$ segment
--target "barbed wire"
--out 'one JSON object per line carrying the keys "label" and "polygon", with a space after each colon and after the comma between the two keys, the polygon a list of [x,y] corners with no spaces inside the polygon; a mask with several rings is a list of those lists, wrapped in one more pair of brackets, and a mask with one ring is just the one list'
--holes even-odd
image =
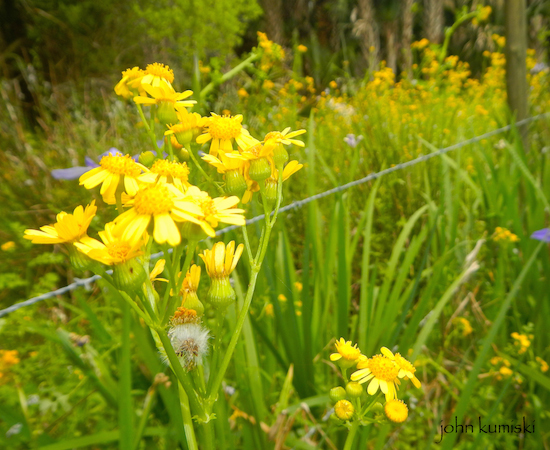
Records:
{"label": "barbed wire", "polygon": [[[301,200],[295,201],[279,209],[279,214],[294,209],[300,208],[307,204],[353,187],[381,177],[388,174],[408,168],[420,163],[455,150],[460,149],[469,145],[521,126],[550,115],[549,111],[491,131],[450,146],[425,155],[422,155],[412,160],[402,163],[397,164],[392,167],[368,175],[364,177]],[[71,291],[81,286],[88,286],[97,280],[101,279],[101,275],[95,275],[85,279],[79,279],[75,278],[76,281],[64,287],[27,300],[13,305],[0,311],[0,318],[21,308],[35,304],[39,302]],[[217,231],[215,235],[219,236],[239,228],[241,226],[233,225]],[[246,221],[247,226],[260,221],[266,217],[264,213]],[[151,259],[157,258],[163,255],[163,252],[152,254]],[[111,270],[106,273],[112,273]]]}

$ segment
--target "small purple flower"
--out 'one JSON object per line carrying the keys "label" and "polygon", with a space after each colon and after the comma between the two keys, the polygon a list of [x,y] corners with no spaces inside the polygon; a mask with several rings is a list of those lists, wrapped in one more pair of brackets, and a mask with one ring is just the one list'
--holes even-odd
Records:
{"label": "small purple flower", "polygon": [[[86,166],[78,166],[65,169],[56,169],[51,171],[51,175],[56,179],[71,180],[79,178],[82,175],[92,169],[99,167],[99,165],[89,157],[85,156],[85,162]],[[103,153],[97,158],[99,162],[105,156],[109,155],[114,156],[118,154],[123,155],[117,148],[112,147],[107,151]]]}
{"label": "small purple flower", "polygon": [[356,147],[361,140],[363,139],[363,136],[361,135],[357,136],[357,137],[353,134],[347,134],[347,135],[343,140],[352,148],[356,148]]}
{"label": "small purple flower", "polygon": [[531,238],[537,240],[545,242],[550,243],[550,228],[544,228],[546,229],[539,230],[532,233]]}

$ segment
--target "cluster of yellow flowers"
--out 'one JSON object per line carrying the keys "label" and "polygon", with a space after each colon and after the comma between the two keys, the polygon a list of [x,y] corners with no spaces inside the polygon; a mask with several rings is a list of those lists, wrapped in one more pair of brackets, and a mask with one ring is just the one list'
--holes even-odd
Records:
{"label": "cluster of yellow flowers", "polygon": [[524,334],[521,334],[517,332],[512,332],[511,336],[514,340],[514,345],[518,350],[518,354],[520,355],[525,353],[530,346],[531,344],[531,340],[533,339],[533,335],[528,336]]}
{"label": "cluster of yellow flowers", "polygon": [[[361,353],[360,349],[350,341],[341,338],[335,344],[337,352],[330,355],[330,360],[337,363],[344,373],[354,366],[358,369],[350,375],[351,382],[347,383],[345,390],[341,387],[333,388],[330,394],[331,399],[335,402],[335,415],[342,420],[350,420],[356,412],[362,416],[366,411],[356,411],[353,402],[363,394],[362,384],[369,383],[366,391],[368,395],[375,396],[379,390],[384,394],[386,402],[384,408],[387,417],[392,421],[398,423],[405,421],[408,415],[408,409],[405,403],[397,398],[397,391],[401,383],[401,379],[410,379],[416,388],[421,388],[421,383],[415,375],[416,367],[398,353],[394,353],[385,347],[381,347],[381,353],[369,358]],[[374,406],[375,402],[369,405]]]}
{"label": "cluster of yellow flowers", "polygon": [[507,229],[502,227],[496,227],[495,230],[494,237],[493,235],[493,240],[498,241],[504,241],[515,242],[519,241],[519,238],[515,234],[511,232]]}
{"label": "cluster of yellow flowers", "polygon": [[20,361],[17,350],[0,350],[0,383],[6,379],[7,379],[7,373],[12,366],[18,364]]}

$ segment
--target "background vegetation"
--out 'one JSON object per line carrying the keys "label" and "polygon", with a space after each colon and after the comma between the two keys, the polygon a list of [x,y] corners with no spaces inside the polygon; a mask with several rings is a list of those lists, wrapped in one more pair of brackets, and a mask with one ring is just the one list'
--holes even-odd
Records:
{"label": "background vegetation", "polygon": [[[0,4],[0,145],[1,191],[0,220],[0,307],[5,307],[87,276],[73,271],[61,249],[33,246],[22,239],[23,230],[53,222],[56,212],[89,203],[89,195],[73,181],[53,180],[50,170],[81,165],[113,146],[130,155],[144,150],[144,134],[133,106],[117,98],[112,90],[122,70],[156,61],[172,65],[179,89],[193,87],[200,113],[241,113],[254,136],[289,126],[308,129],[306,149],[294,149],[292,156],[307,165],[290,180],[285,203],[314,194],[512,122],[505,100],[503,40],[503,1],[360,1],[171,2],[109,2],[24,0]],[[480,416],[495,424],[536,420],[535,434],[520,436],[515,434],[446,436],[443,446],[461,448],[546,448],[549,444],[549,378],[550,341],[545,329],[550,309],[550,253],[547,246],[530,239],[531,232],[548,226],[550,187],[549,116],[532,123],[527,148],[513,130],[282,215],[232,369],[217,407],[218,448],[342,448],[346,430],[328,423],[328,390],[339,383],[337,370],[328,360],[335,337],[356,341],[366,355],[393,345],[416,362],[423,389],[403,392],[411,413],[404,425],[365,427],[355,448],[432,448],[442,422],[474,423]],[[0,318],[1,348],[0,363],[0,448],[117,448],[117,390],[121,324],[119,306],[97,283]],[[133,323],[133,393],[136,423],[145,418],[141,448],[175,448],[182,439],[171,424],[177,423],[172,384],[153,382],[156,374],[164,371],[151,339],[137,320]],[[550,111],[550,75],[548,71],[548,2],[528,1],[530,116]],[[450,38],[447,54],[442,53],[445,31],[463,15],[482,6],[492,6],[490,17],[465,21]],[[224,84],[221,75],[237,65],[259,44],[264,55]],[[238,293],[246,285],[249,269],[242,263],[234,280]],[[257,40],[257,30],[264,31],[276,44]],[[251,204],[250,217],[260,213],[259,205]],[[211,85],[208,95],[197,96],[203,87]],[[226,240],[243,238],[229,233]]]}

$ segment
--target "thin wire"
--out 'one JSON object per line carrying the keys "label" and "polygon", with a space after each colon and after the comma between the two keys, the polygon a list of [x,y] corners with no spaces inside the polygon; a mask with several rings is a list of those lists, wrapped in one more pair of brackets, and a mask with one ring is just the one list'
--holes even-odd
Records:
{"label": "thin wire", "polygon": [[[518,127],[547,116],[550,116],[550,112],[546,112],[517,122],[472,138],[454,145],[447,147],[406,162],[398,164],[390,168],[374,173],[368,175],[362,178],[331,189],[304,199],[293,202],[279,209],[280,213],[295,209],[300,208],[311,202],[348,189],[386,175],[415,165],[433,158],[464,147],[512,129],[514,127]],[[73,290],[80,286],[86,286],[96,281],[102,277],[98,275],[93,276],[85,279],[76,279],[76,281],[64,287],[27,300],[13,305],[0,311],[0,318],[19,309]],[[219,236],[241,227],[237,225],[233,225],[217,231],[215,235]],[[265,215],[262,214],[246,221],[247,225],[255,223],[264,219]],[[151,259],[157,258],[163,255],[163,252],[152,254]]]}

